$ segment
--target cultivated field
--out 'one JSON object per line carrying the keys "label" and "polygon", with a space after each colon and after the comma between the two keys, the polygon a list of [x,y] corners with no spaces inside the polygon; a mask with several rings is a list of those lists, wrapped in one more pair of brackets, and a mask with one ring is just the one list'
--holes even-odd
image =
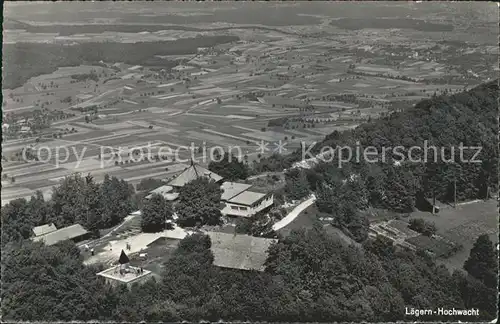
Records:
{"label": "cultivated field", "polygon": [[[203,157],[203,149],[218,146],[228,149],[237,146],[249,164],[277,151],[280,140],[289,152],[300,147],[300,142],[313,143],[335,130],[341,131],[353,128],[371,118],[379,118],[443,91],[455,92],[482,82],[475,75],[491,68],[485,60],[465,68],[447,61],[457,55],[449,45],[443,44],[425,31],[380,29],[376,30],[355,30],[332,22],[340,14],[325,7],[325,16],[296,16],[297,23],[288,26],[257,15],[252,18],[256,22],[251,26],[226,23],[235,17],[225,15],[225,10],[207,13],[207,21],[196,25],[164,25],[160,20],[168,16],[169,21],[177,21],[179,13],[152,13],[147,17],[149,25],[73,25],[79,16],[59,27],[46,22],[29,30],[12,30],[6,34],[7,41],[48,42],[63,44],[112,41],[125,43],[158,41],[215,35],[237,35],[240,40],[199,49],[193,54],[154,55],[154,61],[135,64],[100,61],[93,64],[59,68],[54,72],[33,77],[18,89],[3,89],[4,130],[17,129],[2,144],[3,165],[2,204],[12,199],[29,196],[38,188],[48,195],[51,187],[64,177],[74,172],[91,173],[98,180],[107,174],[123,177],[135,183],[147,177],[165,178],[171,176],[182,169],[189,157]],[[153,161],[149,162],[130,159],[127,149],[148,147],[153,151]],[[20,154],[26,146],[39,155],[39,161],[19,166]],[[45,114],[63,114],[51,118],[50,125],[36,130],[34,112]],[[467,53],[490,53],[492,44],[481,44],[468,48]],[[182,10],[182,21],[192,19],[188,14],[200,14],[196,9]],[[169,149],[164,161],[155,157],[160,148]],[[288,119],[287,124],[270,126],[275,119]],[[263,141],[269,144],[266,150],[261,150]],[[216,21],[214,17],[224,17],[224,23]],[[444,74],[455,79],[441,80]],[[141,14],[136,22],[144,23]],[[62,8],[65,17],[72,16]]]}

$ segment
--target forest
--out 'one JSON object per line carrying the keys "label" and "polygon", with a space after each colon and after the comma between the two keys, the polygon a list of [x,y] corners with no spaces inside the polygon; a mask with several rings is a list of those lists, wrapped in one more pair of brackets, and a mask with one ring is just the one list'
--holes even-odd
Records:
{"label": "forest", "polygon": [[[364,160],[347,162],[340,168],[334,158],[334,163],[320,161],[314,167],[286,173],[288,195],[294,199],[301,199],[314,192],[317,197],[316,204],[320,212],[329,214],[335,219],[333,225],[342,229],[348,236],[360,242],[366,239],[369,225],[364,211],[372,207],[404,214],[412,211],[418,207],[418,201],[427,198],[447,203],[477,199],[489,199],[498,189],[498,149],[497,145],[498,119],[498,79],[459,94],[435,96],[383,118],[365,123],[352,130],[343,132],[334,131],[310,150],[316,155],[325,147],[331,147],[336,154],[342,154],[341,147],[359,148],[375,147],[378,152],[383,152],[384,148],[404,147],[405,161],[395,154],[386,155],[386,161],[369,162]],[[288,169],[303,157],[300,149],[288,155],[274,155],[260,160],[253,168],[258,172],[280,171]],[[436,156],[431,149],[426,161],[423,150],[411,152],[411,157],[416,161],[420,158],[422,162],[409,162],[410,147],[436,147]],[[459,150],[460,142],[465,147],[482,147],[475,159],[481,163],[470,163],[476,150],[463,150],[463,161]]]}
{"label": "forest", "polygon": [[425,316],[418,320],[449,321],[487,321],[496,317],[496,290],[497,256],[492,243],[485,237],[479,238],[463,271],[450,272],[443,266],[438,266],[425,256],[397,250],[382,239],[367,243],[361,248],[343,245],[327,234],[319,226],[310,231],[296,231],[271,246],[265,272],[226,269],[213,266],[213,255],[210,250],[211,243],[208,236],[201,234],[188,236],[180,242],[172,257],[165,262],[161,280],[152,279],[141,286],[134,284],[130,291],[124,286],[113,288],[95,275],[103,267],[97,266],[84,266],[78,248],[68,241],[51,246],[25,241],[9,245],[2,250],[2,319],[33,321],[109,320],[131,322],[148,321],[178,322],[183,320],[194,321],[329,321],[414,321],[414,317],[405,317],[405,306],[426,309],[438,306],[451,309],[478,308],[480,316],[473,318]]}
{"label": "forest", "polygon": [[[231,270],[213,266],[210,238],[201,234],[188,236],[164,265],[162,278],[128,290],[124,287],[111,288],[94,275],[102,268],[84,266],[78,249],[71,241],[48,246],[29,241],[32,227],[50,222],[59,227],[78,222],[93,232],[118,224],[123,217],[138,206],[139,195],[124,181],[108,177],[99,185],[91,178],[77,175],[65,179],[47,203],[39,193],[28,201],[24,199],[14,200],[2,208],[2,316],[8,320],[55,320],[187,321],[375,321],[416,320],[403,314],[406,307],[428,309],[438,305],[445,308],[478,308],[480,316],[473,321],[486,321],[496,318],[497,297],[498,252],[485,234],[478,238],[462,270],[449,271],[445,266],[437,264],[425,254],[399,250],[383,239],[367,240],[368,221],[362,212],[370,205],[403,212],[414,208],[416,194],[433,195],[449,202],[450,183],[456,179],[458,200],[483,198],[496,187],[497,149],[496,145],[498,85],[492,82],[457,95],[436,97],[419,103],[415,107],[363,125],[352,131],[343,133],[335,132],[325,138],[323,145],[353,145],[357,140],[364,146],[418,145],[425,139],[437,146],[447,146],[461,142],[470,146],[483,146],[480,165],[458,164],[462,172],[457,173],[442,161],[430,164],[351,163],[339,168],[334,164],[322,163],[309,170],[287,170],[284,194],[298,200],[312,192],[316,193],[318,209],[335,217],[333,224],[358,242],[359,246],[347,246],[328,234],[319,223],[312,229],[294,231],[271,246],[264,272]],[[219,218],[220,189],[202,178],[186,186],[180,197],[181,223],[214,224]],[[156,197],[143,208],[148,214],[146,228],[156,228],[158,218],[171,217],[170,207]],[[259,172],[288,169],[297,157],[296,153],[285,157],[277,155],[262,160],[257,166]],[[472,321],[470,318],[432,316],[418,320]],[[152,205],[165,206],[163,215]],[[145,181],[140,188],[149,188],[154,185]],[[429,225],[413,224],[427,230]]]}
{"label": "forest", "polygon": [[96,183],[90,175],[82,177],[79,173],[64,179],[59,186],[54,187],[51,199],[46,202],[41,192],[37,192],[29,200],[23,199],[15,199],[1,208],[1,235],[2,247],[11,242],[20,242],[32,236],[32,228],[52,222],[57,228],[61,228],[78,223],[83,226],[96,237],[100,229],[106,229],[118,224],[137,207],[134,188],[123,180],[106,175],[102,184]]}
{"label": "forest", "polygon": [[[305,170],[310,189],[314,191],[321,190],[324,183],[331,185],[355,176],[355,181],[361,182],[366,189],[362,200],[367,200],[370,205],[400,212],[410,212],[415,206],[415,197],[419,195],[429,198],[435,198],[443,202],[450,202],[454,200],[455,180],[457,201],[487,198],[498,188],[497,172],[498,158],[497,136],[498,126],[497,114],[498,100],[498,79],[467,91],[452,95],[440,95],[420,102],[399,112],[395,112],[384,118],[364,123],[353,130],[342,132],[335,131],[327,136],[310,151],[317,155],[323,147],[339,148],[346,146],[353,148],[359,143],[360,150],[373,145],[380,153],[384,147],[404,146],[404,156],[409,157],[409,148],[413,146],[425,147],[424,140],[428,147],[436,146],[437,158],[433,158],[434,150],[429,150],[429,158],[425,162],[423,152],[411,152],[412,159],[420,159],[424,162],[401,161],[400,157],[393,155],[387,156],[387,160],[374,163],[365,161],[345,163],[340,169],[336,163],[320,163],[310,170]],[[298,150],[287,156],[274,155],[260,160],[254,168],[260,172],[279,171],[289,168],[302,158],[301,150]],[[464,150],[462,162],[458,148],[461,142],[464,147],[482,147],[480,153],[474,158],[482,163],[471,163],[475,150]]]}
{"label": "forest", "polygon": [[107,42],[92,42],[69,45],[46,43],[20,43],[3,45],[3,89],[13,89],[21,86],[31,78],[43,74],[49,74],[64,66],[77,66],[85,64],[95,64],[101,61],[108,62],[123,62],[127,64],[161,66],[168,69],[176,65],[176,63],[164,59],[156,58],[157,55],[183,55],[196,53],[198,47],[210,47],[220,44],[236,41],[240,38],[234,36],[205,36],[192,38],[180,39],[171,41],[127,43]]}

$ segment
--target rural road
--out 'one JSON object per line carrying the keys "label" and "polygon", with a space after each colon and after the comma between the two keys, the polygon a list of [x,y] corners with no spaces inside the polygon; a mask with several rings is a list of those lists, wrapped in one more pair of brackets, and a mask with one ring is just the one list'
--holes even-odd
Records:
{"label": "rural road", "polygon": [[265,172],[263,173],[249,177],[248,176],[247,180],[254,180],[259,178],[263,178],[269,176],[275,175],[279,175],[282,173],[280,172]]}
{"label": "rural road", "polygon": [[121,90],[121,88],[117,88],[115,89],[111,89],[100,94],[95,97],[91,98],[90,99],[83,102],[72,105],[69,107],[68,108],[68,109],[76,107],[81,106],[88,104],[90,104],[98,99],[111,93],[117,91]]}
{"label": "rural road", "polygon": [[279,221],[272,226],[273,230],[276,231],[286,226],[292,222],[296,218],[297,218],[300,213],[315,202],[317,198],[313,194],[312,196],[295,207],[289,214]]}

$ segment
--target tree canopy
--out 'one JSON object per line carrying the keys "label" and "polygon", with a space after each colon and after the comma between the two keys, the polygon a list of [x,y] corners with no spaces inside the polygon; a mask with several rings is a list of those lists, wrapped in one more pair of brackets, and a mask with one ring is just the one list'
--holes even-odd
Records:
{"label": "tree canopy", "polygon": [[108,228],[118,224],[132,211],[134,190],[128,183],[115,177],[106,176],[101,184],[96,183],[90,175],[83,177],[79,174],[66,177],[58,186],[53,188],[51,200],[46,201],[41,192],[36,192],[29,201],[23,198],[14,200],[5,205],[1,211],[2,237],[2,244],[29,238],[32,234],[32,227],[53,223],[59,228],[75,224],[80,224],[90,231],[97,235],[98,230]]}
{"label": "tree canopy", "polygon": [[247,166],[242,162],[238,160],[238,158],[233,155],[228,153],[224,153],[224,155],[220,161],[211,161],[209,164],[208,169],[213,172],[221,176],[228,181],[245,180],[249,174],[249,170]]}
{"label": "tree canopy", "polygon": [[[103,268],[83,265],[79,250],[69,241],[50,246],[31,242],[11,243],[2,252],[2,315],[5,320],[35,320],[56,321],[89,320],[137,322],[142,321],[256,321],[307,321],[311,322],[338,321],[394,321],[403,319],[414,320],[414,317],[405,317],[405,307],[431,308],[437,305],[446,308],[480,308],[480,316],[474,320],[490,320],[496,317],[496,291],[473,277],[461,272],[450,274],[448,270],[422,255],[397,250],[389,243],[382,240],[368,241],[361,247],[349,246],[318,226],[308,231],[294,231],[288,236],[271,245],[264,272],[227,269],[214,266],[210,238],[203,234],[193,234],[180,241],[178,247],[164,264],[161,280],[152,279],[143,285],[132,285],[130,292],[125,286],[111,287],[95,274]],[[466,320],[471,318],[433,316],[421,317],[426,320]]]}
{"label": "tree canopy", "polygon": [[419,218],[415,218],[417,219],[411,219],[409,223],[409,228],[415,231],[423,234],[427,236],[432,236],[436,231],[436,227],[434,223],[433,222],[425,221],[426,220]]}
{"label": "tree canopy", "polygon": [[112,314],[108,299],[112,294],[112,289],[96,278],[96,273],[101,269],[91,266],[84,266],[78,249],[72,242],[66,241],[53,246],[46,246],[41,243],[33,243],[29,241],[13,244],[2,250],[2,317],[11,320],[38,321],[61,321],[103,319],[109,318]]}
{"label": "tree canopy", "polygon": [[158,194],[153,194],[144,204],[141,215],[141,227],[143,232],[156,232],[164,230],[168,219],[172,219],[172,215],[173,213],[171,204],[162,195]]}
{"label": "tree canopy", "polygon": [[464,268],[470,275],[484,283],[488,287],[493,288],[497,288],[498,272],[498,258],[497,253],[492,242],[486,234],[479,236],[474,244],[473,248],[471,249],[469,258],[464,262]]}
{"label": "tree canopy", "polygon": [[302,199],[306,197],[310,194],[310,187],[308,182],[304,171],[297,169],[292,169],[286,173],[286,183],[284,188],[286,196],[289,200],[298,200]]}
{"label": "tree canopy", "polygon": [[215,225],[221,222],[220,202],[222,191],[219,185],[212,180],[203,177],[199,177],[183,186],[179,192],[179,197],[176,203],[175,209],[178,216],[177,222],[180,226],[189,227],[201,225]]}
{"label": "tree canopy", "polygon": [[258,237],[274,238],[278,235],[276,233],[272,228],[273,222],[270,216],[268,216],[266,212],[258,212],[250,217],[241,219],[237,224],[235,228],[235,233],[245,234]]}

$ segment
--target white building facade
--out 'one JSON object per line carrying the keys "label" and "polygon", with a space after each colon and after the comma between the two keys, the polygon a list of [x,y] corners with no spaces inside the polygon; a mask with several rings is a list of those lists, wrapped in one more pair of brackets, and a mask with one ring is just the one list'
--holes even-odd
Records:
{"label": "white building facade", "polygon": [[220,200],[223,202],[224,206],[221,211],[222,215],[237,217],[250,217],[261,211],[266,209],[273,205],[274,202],[272,193],[262,193],[249,190],[252,185],[230,182],[224,182],[221,187],[223,193]]}

